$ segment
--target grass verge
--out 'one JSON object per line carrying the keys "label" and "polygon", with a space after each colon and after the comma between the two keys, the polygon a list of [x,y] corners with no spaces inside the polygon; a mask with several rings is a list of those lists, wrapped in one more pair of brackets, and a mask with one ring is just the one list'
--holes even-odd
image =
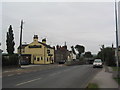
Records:
{"label": "grass verge", "polygon": [[89,83],[87,87],[88,88],[94,88],[98,89],[99,88],[97,84],[93,83]]}
{"label": "grass verge", "polygon": [[118,82],[119,86],[120,84],[120,78],[114,78],[115,81]]}
{"label": "grass verge", "polygon": [[[117,71],[117,67],[112,67],[113,71]],[[120,72],[120,67],[118,69]]]}

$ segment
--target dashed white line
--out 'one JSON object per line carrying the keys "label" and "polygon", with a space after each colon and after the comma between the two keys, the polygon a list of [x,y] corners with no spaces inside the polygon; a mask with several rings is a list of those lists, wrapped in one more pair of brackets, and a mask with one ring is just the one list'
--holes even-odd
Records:
{"label": "dashed white line", "polygon": [[7,76],[13,76],[15,74],[10,74]]}
{"label": "dashed white line", "polygon": [[55,72],[57,73],[50,74],[50,76],[54,76],[61,73],[62,72]]}
{"label": "dashed white line", "polygon": [[3,71],[3,73],[14,72],[12,71]]}
{"label": "dashed white line", "polygon": [[17,73],[19,75],[22,73]]}
{"label": "dashed white line", "polygon": [[35,79],[24,82],[17,84],[15,85],[18,86],[25,84],[38,80],[42,79],[40,78],[36,78],[38,79]]}

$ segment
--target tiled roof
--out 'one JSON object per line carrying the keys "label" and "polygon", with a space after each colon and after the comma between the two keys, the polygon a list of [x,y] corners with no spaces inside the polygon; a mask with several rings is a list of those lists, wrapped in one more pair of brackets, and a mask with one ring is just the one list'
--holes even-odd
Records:
{"label": "tiled roof", "polygon": [[[55,49],[49,45],[45,44],[46,43],[38,42],[48,48]],[[23,44],[22,47],[22,49],[29,45],[30,44]],[[20,49],[20,46],[17,48]]]}
{"label": "tiled roof", "polygon": [[51,46],[41,42],[38,42],[41,44],[48,48],[54,49],[53,48],[52,46],[51,48]]}
{"label": "tiled roof", "polygon": [[[30,44],[23,44],[21,48],[23,49],[24,48]],[[20,46],[17,48],[20,49]]]}

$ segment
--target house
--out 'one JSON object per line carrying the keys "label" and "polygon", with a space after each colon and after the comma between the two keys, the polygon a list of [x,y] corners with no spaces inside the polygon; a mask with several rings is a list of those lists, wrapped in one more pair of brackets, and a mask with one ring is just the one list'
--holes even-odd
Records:
{"label": "house", "polygon": [[[23,44],[21,48],[22,58],[23,62],[25,60],[30,60],[30,63],[33,64],[47,64],[54,63],[54,48],[49,45],[46,44],[46,39],[42,39],[42,42],[39,42],[38,39],[38,35],[34,35],[33,40],[34,41],[29,44]],[[18,55],[20,52],[20,47],[18,47]]]}
{"label": "house", "polygon": [[57,45],[56,47],[55,54],[55,62],[58,63],[64,61],[66,61],[68,57],[69,53],[68,49],[67,51],[67,46],[66,45],[62,46]]}
{"label": "house", "polygon": [[67,61],[75,61],[76,59],[76,54],[75,54],[71,51],[69,51],[69,53]]}

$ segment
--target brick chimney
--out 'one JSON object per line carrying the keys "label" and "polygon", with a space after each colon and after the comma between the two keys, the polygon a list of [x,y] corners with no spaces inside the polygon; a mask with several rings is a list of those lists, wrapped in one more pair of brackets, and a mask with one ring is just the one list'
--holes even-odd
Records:
{"label": "brick chimney", "polygon": [[33,42],[38,42],[38,35],[34,35],[33,40]]}

